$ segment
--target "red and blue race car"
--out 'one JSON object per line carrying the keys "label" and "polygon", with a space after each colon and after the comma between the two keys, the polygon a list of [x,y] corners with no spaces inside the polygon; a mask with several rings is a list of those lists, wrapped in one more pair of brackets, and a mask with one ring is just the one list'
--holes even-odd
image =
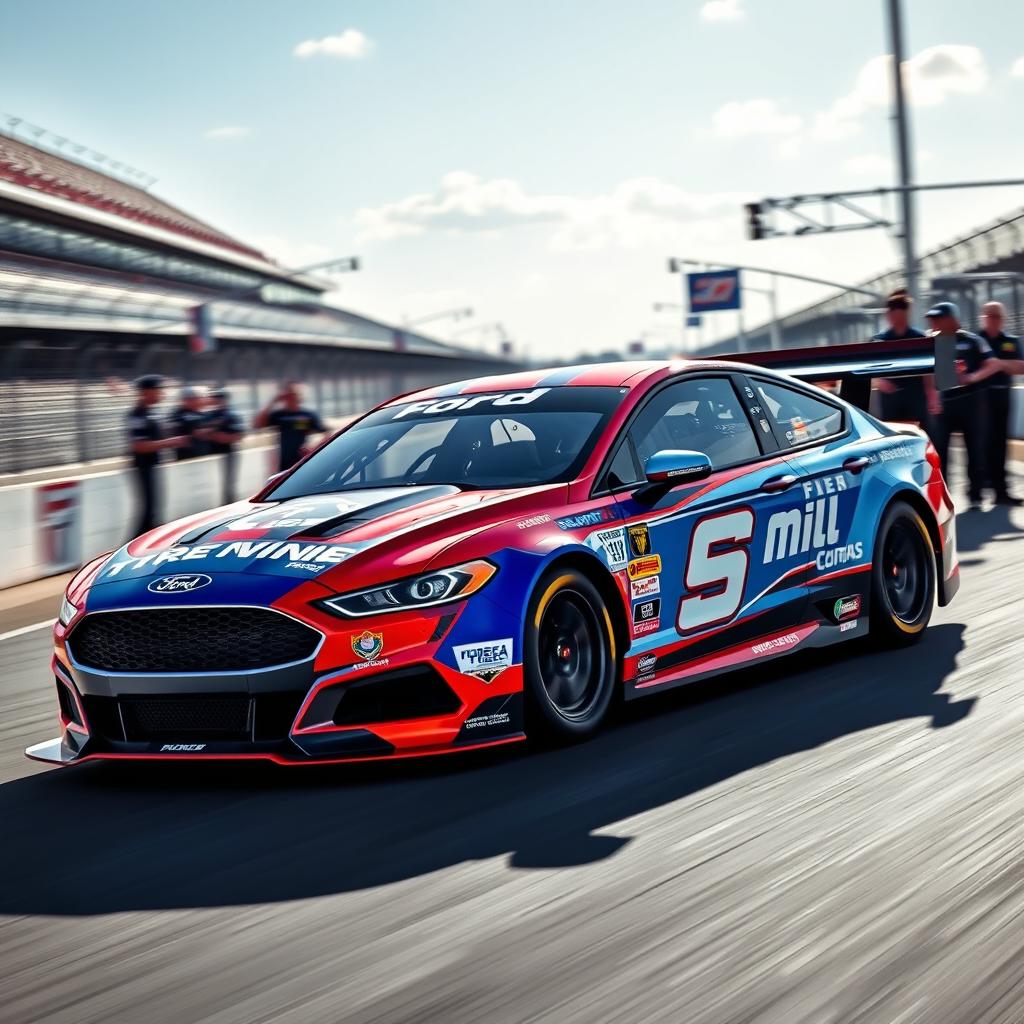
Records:
{"label": "red and blue race car", "polygon": [[[160,527],[82,568],[67,589],[55,630],[54,672],[62,736],[28,749],[29,757],[61,764],[112,758],[263,758],[288,765],[443,753],[534,738],[563,741],[586,737],[600,727],[617,692],[633,699],[796,651],[874,634],[882,641],[913,642],[926,629],[934,604],[950,602],[959,584],[953,508],[935,450],[919,428],[881,423],[851,403],[795,377],[747,363],[692,361],[581,366],[472,380],[396,398],[355,421],[252,499]],[[832,352],[823,374],[864,376],[864,355]]]}

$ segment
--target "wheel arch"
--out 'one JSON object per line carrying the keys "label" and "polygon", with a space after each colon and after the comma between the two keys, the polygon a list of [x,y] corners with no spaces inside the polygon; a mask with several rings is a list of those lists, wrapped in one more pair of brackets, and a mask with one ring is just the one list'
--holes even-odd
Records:
{"label": "wheel arch", "polygon": [[902,487],[892,493],[882,508],[877,521],[873,546],[877,541],[878,526],[891,506],[900,500],[907,504],[919,514],[928,532],[935,564],[938,599],[939,606],[945,606],[948,602],[945,591],[942,541],[935,513],[921,493],[909,487]]}
{"label": "wheel arch", "polygon": [[[607,567],[594,555],[582,549],[571,549],[559,553],[544,565],[542,575],[561,569],[575,569],[585,576],[597,589],[607,608],[613,628],[617,666],[621,668],[625,655],[631,644],[629,624],[621,591]],[[531,591],[531,597],[540,578],[540,574]]]}

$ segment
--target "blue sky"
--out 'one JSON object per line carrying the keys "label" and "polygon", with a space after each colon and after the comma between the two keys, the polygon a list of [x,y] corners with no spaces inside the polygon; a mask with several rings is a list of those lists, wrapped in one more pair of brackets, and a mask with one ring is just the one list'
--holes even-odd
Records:
{"label": "blue sky", "polygon": [[[290,264],[358,252],[366,270],[340,280],[339,303],[392,320],[471,303],[481,324],[499,320],[531,355],[617,347],[646,331],[652,344],[671,340],[674,319],[651,311],[653,301],[678,299],[679,280],[664,271],[668,254],[748,262],[854,282],[896,263],[896,245],[883,231],[758,243],[744,242],[740,203],[764,195],[879,185],[891,180],[889,127],[884,102],[884,3],[824,4],[807,0],[516,0],[417,0],[253,2],[8,2],[0,10],[0,107],[155,174],[157,193]],[[991,0],[964,7],[908,0],[905,11],[920,181],[1019,176],[1024,163],[1020,125],[1024,48],[1024,8]],[[1021,205],[1024,188],[931,196],[921,200],[921,245],[937,243]],[[785,285],[782,306],[797,306],[821,293],[802,285]],[[732,314],[719,314],[711,330],[732,330]],[[762,320],[767,310],[752,296],[749,320]]]}

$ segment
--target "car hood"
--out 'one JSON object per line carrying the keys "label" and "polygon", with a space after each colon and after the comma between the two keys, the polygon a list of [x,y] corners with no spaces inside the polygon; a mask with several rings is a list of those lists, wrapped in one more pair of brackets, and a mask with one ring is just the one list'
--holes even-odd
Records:
{"label": "car hood", "polygon": [[[250,577],[278,577],[287,585],[312,580],[335,592],[359,584],[357,567],[385,555],[392,577],[416,572],[458,537],[496,523],[547,508],[564,501],[565,484],[511,490],[463,491],[448,485],[369,489],[289,499],[271,503],[244,502],[178,521],[147,534],[114,553],[93,580],[92,588],[131,581],[146,581],[144,590],[163,599],[178,598],[187,601],[219,576]],[[283,592],[288,586],[268,586],[263,588]],[[214,591],[206,591],[201,598],[214,597]]]}

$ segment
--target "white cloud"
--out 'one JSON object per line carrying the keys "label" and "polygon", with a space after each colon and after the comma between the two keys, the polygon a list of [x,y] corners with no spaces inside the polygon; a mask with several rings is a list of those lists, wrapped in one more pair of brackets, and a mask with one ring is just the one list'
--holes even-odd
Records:
{"label": "white cloud", "polygon": [[228,125],[209,129],[205,133],[205,138],[215,140],[244,138],[250,134],[250,130],[248,127],[239,125]]}
{"label": "white cloud", "polygon": [[1024,77],[1024,55],[1015,61],[1010,72],[1011,76],[1016,77]]}
{"label": "white cloud", "polygon": [[700,18],[705,21],[713,22],[734,21],[740,21],[745,18],[746,13],[742,5],[744,0],[707,0],[700,9]]}
{"label": "white cloud", "polygon": [[730,101],[718,109],[713,116],[714,132],[722,139],[738,139],[758,135],[791,135],[799,131],[804,120],[798,115],[782,113],[776,101],[764,97],[745,101]]}
{"label": "white cloud", "polygon": [[892,177],[893,165],[891,158],[878,153],[865,153],[848,158],[843,165],[844,170],[850,174],[858,176],[868,176],[884,178]]}
{"label": "white cloud", "polygon": [[[938,106],[955,94],[977,94],[984,89],[988,81],[988,73],[983,55],[975,46],[944,44],[927,48],[904,62],[903,75],[909,102],[917,107]],[[861,127],[859,120],[868,110],[888,107],[890,101],[891,55],[880,55],[869,60],[859,71],[853,90],[836,101],[829,110],[817,115],[814,126],[814,134],[821,139],[843,139],[857,133]]]}
{"label": "white cloud", "polygon": [[304,40],[295,46],[293,54],[300,58],[321,55],[346,59],[359,59],[367,55],[372,47],[372,43],[360,30],[348,28],[338,35]]}
{"label": "white cloud", "polygon": [[437,191],[417,194],[376,207],[359,209],[354,216],[360,242],[383,241],[435,231],[496,235],[507,227],[548,225],[553,230],[548,243],[558,252],[601,248],[611,245],[637,246],[655,239],[674,239],[681,227],[720,222],[726,216],[739,223],[739,205],[749,197],[740,193],[693,193],[657,178],[638,178],[624,181],[607,193],[585,197],[554,194],[531,194],[513,179],[485,179],[461,170],[444,175]]}

